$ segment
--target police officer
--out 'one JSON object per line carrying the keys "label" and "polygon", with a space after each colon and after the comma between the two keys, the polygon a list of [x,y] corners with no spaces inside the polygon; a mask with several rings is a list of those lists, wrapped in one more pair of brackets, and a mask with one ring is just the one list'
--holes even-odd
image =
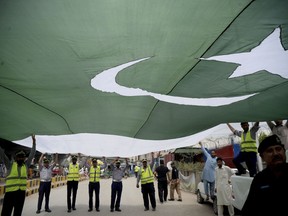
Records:
{"label": "police officer", "polygon": [[241,126],[243,130],[244,131],[240,131],[236,130],[228,123],[227,124],[230,130],[237,136],[241,137],[241,150],[237,157],[233,159],[233,162],[238,170],[239,171],[235,174],[237,175],[241,175],[246,173],[246,169],[242,166],[241,162],[245,162],[249,171],[249,173],[250,177],[254,177],[257,172],[257,151],[256,138],[256,134],[260,127],[259,126],[259,122],[256,122],[250,130],[249,129],[249,123],[247,122],[241,122]]}
{"label": "police officer", "polygon": [[20,151],[16,152],[15,157],[15,161],[13,160],[10,161],[8,157],[5,155],[4,150],[0,147],[0,158],[2,162],[3,160],[7,170],[6,185],[6,190],[4,198],[2,211],[1,216],[9,216],[12,212],[14,207],[14,216],[21,216],[26,196],[27,174],[28,169],[35,155],[36,149],[36,142],[35,135],[32,136],[33,145],[27,160],[26,160],[26,154],[24,151]]}
{"label": "police officer", "polygon": [[142,160],[142,166],[139,171],[138,174],[136,187],[139,188],[139,183],[141,179],[141,191],[143,196],[144,206],[144,211],[148,211],[149,209],[149,196],[150,198],[151,205],[152,207],[152,211],[155,211],[156,209],[155,189],[154,186],[154,175],[152,169],[154,165],[154,153],[152,153],[152,160],[149,166],[147,164],[147,160],[145,159]]}
{"label": "police officer", "polygon": [[88,212],[91,212],[93,209],[93,193],[95,190],[95,208],[98,213],[100,211],[99,207],[100,203],[99,197],[100,191],[100,182],[101,170],[106,168],[107,166],[106,159],[103,157],[104,164],[100,165],[98,165],[98,162],[96,158],[93,158],[92,161],[92,166],[90,166],[90,168],[88,164],[89,175],[89,183],[88,187],[89,195],[89,207]]}
{"label": "police officer", "polygon": [[[71,209],[76,210],[75,203],[76,205],[76,199],[78,187],[78,185],[80,177],[79,172],[80,168],[78,163],[77,162],[77,156],[73,155],[72,158],[72,163],[70,163],[68,168],[67,183],[67,203],[68,211],[66,212],[70,213],[71,211]],[[71,203],[71,194],[73,191],[72,200],[72,206]]]}

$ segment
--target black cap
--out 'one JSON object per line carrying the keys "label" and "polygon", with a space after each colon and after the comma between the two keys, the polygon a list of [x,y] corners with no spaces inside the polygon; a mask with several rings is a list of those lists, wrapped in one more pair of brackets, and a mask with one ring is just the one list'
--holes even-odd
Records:
{"label": "black cap", "polygon": [[49,160],[45,158],[43,161],[45,163],[49,163]]}
{"label": "black cap", "polygon": [[75,159],[77,160],[77,156],[73,155],[72,158],[72,160]]}
{"label": "black cap", "polygon": [[264,152],[268,147],[278,145],[282,146],[284,149],[284,145],[281,142],[280,138],[276,135],[272,135],[270,136],[269,136],[264,139],[263,140],[260,144],[258,148],[258,151],[260,154]]}
{"label": "black cap", "polygon": [[121,163],[118,159],[118,161],[116,161],[116,164],[120,164]]}
{"label": "black cap", "polygon": [[97,160],[98,159],[94,158],[93,157],[92,162],[97,162]]}
{"label": "black cap", "polygon": [[15,153],[17,154],[14,154],[18,157],[26,157],[26,153],[22,150],[21,150]]}
{"label": "black cap", "polygon": [[147,162],[147,159],[142,159],[142,163],[145,162]]}

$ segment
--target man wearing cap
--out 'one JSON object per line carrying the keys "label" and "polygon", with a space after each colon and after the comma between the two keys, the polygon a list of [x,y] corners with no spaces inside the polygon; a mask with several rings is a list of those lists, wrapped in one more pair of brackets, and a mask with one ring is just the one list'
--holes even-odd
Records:
{"label": "man wearing cap", "polygon": [[247,122],[241,122],[241,126],[244,132],[236,130],[228,123],[227,124],[230,130],[237,136],[241,137],[241,145],[240,143],[241,148],[240,153],[233,160],[233,162],[238,170],[239,171],[235,174],[238,175],[246,174],[246,169],[242,166],[241,162],[245,162],[247,167],[248,168],[250,177],[254,177],[257,172],[257,151],[256,138],[256,134],[260,127],[259,126],[259,122],[256,122],[250,130],[249,129],[249,123]]}
{"label": "man wearing cap", "polygon": [[155,189],[154,186],[154,175],[152,170],[155,162],[154,159],[154,154],[152,151],[151,156],[152,154],[152,160],[149,166],[147,164],[147,159],[143,159],[142,162],[142,166],[139,171],[138,174],[136,187],[139,188],[139,183],[141,179],[141,190],[143,198],[144,204],[144,211],[148,211],[149,209],[149,196],[150,198],[151,205],[152,207],[152,211],[155,211],[156,209]]}
{"label": "man wearing cap", "polygon": [[44,196],[45,194],[45,211],[47,212],[51,212],[51,210],[49,207],[49,199],[51,188],[52,171],[54,167],[58,161],[58,154],[56,154],[55,159],[53,163],[49,164],[49,160],[47,158],[44,158],[44,153],[40,156],[38,164],[39,164],[40,178],[40,183],[38,193],[39,193],[37,209],[36,214],[38,214],[41,212],[42,204]]}
{"label": "man wearing cap", "polygon": [[170,188],[170,199],[167,200],[172,201],[174,201],[174,193],[175,189],[177,194],[178,194],[178,198],[177,201],[182,201],[181,191],[180,188],[180,184],[179,171],[176,167],[175,163],[173,161],[171,164],[172,169],[168,176],[169,176]]}
{"label": "man wearing cap", "polygon": [[273,134],[277,135],[280,138],[281,142],[284,146],[286,150],[286,161],[288,158],[288,120],[286,120],[286,122],[283,126],[283,120],[274,120],[274,123],[270,121],[267,121],[267,123],[271,130]]}
{"label": "man wearing cap", "polygon": [[[111,195],[110,211],[113,212],[115,207],[115,211],[121,212],[120,206],[122,191],[123,187],[122,183],[122,179],[125,174],[126,170],[128,170],[129,166],[128,160],[126,157],[126,166],[124,167],[120,167],[121,163],[119,160],[119,157],[112,161],[112,163],[110,165],[112,173]],[[116,199],[116,204],[115,202]],[[117,196],[117,200],[116,198]]]}
{"label": "man wearing cap", "polygon": [[286,159],[284,146],[281,142],[280,138],[276,135],[266,137],[259,145],[258,151],[262,159],[266,164],[266,168],[255,176],[252,182],[248,196],[246,201],[242,209],[242,216],[250,216],[259,215],[263,216],[280,215],[286,215],[287,213],[288,180],[288,164],[286,163]]}
{"label": "man wearing cap", "polygon": [[99,209],[100,201],[99,197],[100,191],[100,180],[101,170],[106,168],[107,167],[107,163],[105,157],[103,157],[103,164],[99,165],[98,164],[98,160],[95,158],[92,159],[92,165],[91,167],[88,163],[87,167],[89,171],[89,183],[88,187],[89,195],[89,207],[88,212],[91,212],[93,209],[93,193],[95,190],[95,208],[98,213],[101,210]]}
{"label": "man wearing cap", "polygon": [[27,175],[28,169],[35,155],[36,149],[36,142],[35,135],[32,135],[32,139],[33,143],[32,148],[28,157],[26,161],[26,154],[24,151],[20,151],[16,152],[15,156],[15,160],[11,160],[7,157],[2,148],[0,148],[0,160],[4,162],[7,170],[6,185],[6,190],[4,198],[2,211],[1,216],[7,216],[11,215],[14,207],[14,216],[21,216],[26,196]]}
{"label": "man wearing cap", "polygon": [[[72,155],[71,157],[72,159],[72,163],[69,163],[68,169],[67,180],[67,205],[68,209],[67,212],[70,213],[72,208],[72,210],[76,210],[75,203],[76,205],[76,199],[78,187],[78,185],[80,177],[79,170],[80,170],[82,166],[79,165],[79,163],[77,163],[77,157],[76,155]],[[72,206],[71,203],[71,195],[73,192],[72,199]]]}

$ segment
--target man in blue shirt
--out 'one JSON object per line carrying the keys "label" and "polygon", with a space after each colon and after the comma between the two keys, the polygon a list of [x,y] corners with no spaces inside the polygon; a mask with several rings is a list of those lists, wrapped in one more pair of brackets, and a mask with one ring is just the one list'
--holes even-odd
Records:
{"label": "man in blue shirt", "polygon": [[[204,168],[202,174],[202,179],[204,184],[204,188],[206,196],[206,201],[210,200],[209,199],[209,190],[211,199],[214,199],[215,181],[215,168],[217,167],[217,163],[216,159],[217,159],[215,151],[211,151],[211,156],[209,153],[204,147],[202,143],[200,141],[199,143],[204,154],[207,159],[205,163]],[[207,189],[209,188],[210,190]]]}

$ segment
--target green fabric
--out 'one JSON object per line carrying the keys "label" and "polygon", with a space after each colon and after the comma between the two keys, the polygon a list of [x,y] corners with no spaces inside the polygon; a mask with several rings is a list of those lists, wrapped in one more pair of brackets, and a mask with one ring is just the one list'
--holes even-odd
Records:
{"label": "green fabric", "polygon": [[[281,42],[286,51],[288,47],[288,0],[259,0],[255,1],[243,0],[183,0],[179,1],[171,0],[60,0],[1,0],[0,5],[0,137],[9,140],[22,139],[32,134],[53,135],[83,133],[95,133],[120,135],[145,139],[169,139],[193,134],[224,122],[261,121],[288,118],[288,82],[285,78],[263,71],[247,76],[231,79],[227,79],[238,65],[231,63],[212,61],[200,61],[198,58],[235,53],[247,52],[254,48],[276,28],[281,27]],[[186,97],[231,97],[260,92],[257,96],[227,106],[213,107],[189,106],[173,104],[159,101],[149,96],[126,97],[113,93],[106,93],[93,89],[90,84],[92,78],[103,71],[121,64],[146,57],[152,58],[126,69],[119,74],[116,81],[123,86],[143,89],[155,93]]]}

